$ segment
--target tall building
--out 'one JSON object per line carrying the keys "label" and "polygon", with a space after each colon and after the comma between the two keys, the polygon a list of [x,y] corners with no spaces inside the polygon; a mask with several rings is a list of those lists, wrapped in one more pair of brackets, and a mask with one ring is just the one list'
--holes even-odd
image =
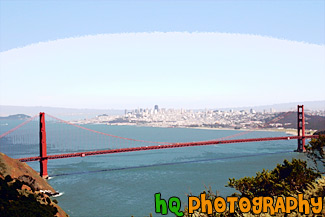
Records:
{"label": "tall building", "polygon": [[156,105],[153,107],[155,108],[153,109],[158,111],[159,109],[158,105]]}

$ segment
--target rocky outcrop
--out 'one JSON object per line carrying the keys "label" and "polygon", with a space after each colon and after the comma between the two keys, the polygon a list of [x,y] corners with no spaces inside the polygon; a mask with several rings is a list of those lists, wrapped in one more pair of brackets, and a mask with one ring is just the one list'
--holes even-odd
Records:
{"label": "rocky outcrop", "polygon": [[54,195],[56,192],[44,179],[39,176],[39,174],[25,163],[19,161],[11,158],[6,155],[2,153],[0,153],[0,176],[4,177],[8,175],[9,175],[14,179],[18,179],[22,181],[27,181],[25,182],[30,183],[30,187],[34,190],[38,191],[40,190],[44,190],[51,191]]}
{"label": "rocky outcrop", "polygon": [[[49,213],[56,213],[52,216],[63,217],[68,216],[57,204],[56,200],[52,201],[50,196],[58,193],[47,183],[47,181],[40,177],[38,173],[26,164],[19,161],[11,158],[0,152],[0,176],[1,182],[0,193],[1,197],[0,199],[2,203],[0,203],[0,213],[4,213],[7,212],[8,216],[13,214],[12,213],[19,212],[21,205],[13,207],[21,202],[25,206],[24,209],[29,211],[29,214],[43,210],[43,212],[49,211]],[[5,198],[9,198],[8,200]]]}

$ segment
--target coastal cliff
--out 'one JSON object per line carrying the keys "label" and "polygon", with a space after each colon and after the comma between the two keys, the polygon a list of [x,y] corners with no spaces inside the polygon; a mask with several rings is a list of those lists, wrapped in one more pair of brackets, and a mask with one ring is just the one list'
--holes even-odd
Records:
{"label": "coastal cliff", "polygon": [[43,216],[52,216],[63,217],[68,216],[57,204],[56,200],[51,200],[50,196],[58,193],[44,180],[40,177],[38,173],[26,164],[11,158],[0,152],[0,213],[4,214],[4,216],[28,216],[32,215]]}

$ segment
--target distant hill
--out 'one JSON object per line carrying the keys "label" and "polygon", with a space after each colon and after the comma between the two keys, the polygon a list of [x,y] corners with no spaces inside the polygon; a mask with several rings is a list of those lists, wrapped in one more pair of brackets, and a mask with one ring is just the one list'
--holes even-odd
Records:
{"label": "distant hill", "polygon": [[16,114],[14,115],[10,115],[6,117],[0,117],[0,120],[22,120],[27,119],[32,117],[24,114]]}
{"label": "distant hill", "polygon": [[297,105],[303,105],[305,106],[305,110],[325,110],[325,100],[322,100],[318,101],[309,101],[295,102],[276,104],[265,105],[257,106],[250,106],[240,107],[230,108],[232,107],[226,108],[219,108],[219,110],[226,110],[233,109],[238,111],[241,110],[248,110],[252,108],[253,109],[256,111],[263,112],[264,110],[269,111],[270,111],[271,108],[276,110],[277,112],[293,110],[297,108]]}
{"label": "distant hill", "polygon": [[0,105],[0,116],[6,116],[16,114],[22,114],[35,115],[39,113],[39,112],[43,112],[48,113],[54,115],[63,115],[72,116],[88,114],[91,115],[105,114],[112,115],[120,115],[124,114],[124,110],[108,109],[83,109],[67,108],[53,107],[31,106],[14,106]]}
{"label": "distant hill", "polygon": [[[307,129],[311,129],[320,131],[321,130],[325,130],[325,117],[316,115],[311,115],[305,114],[305,128]],[[286,128],[297,128],[297,113],[290,113],[290,114],[279,120],[276,122],[283,124],[283,127]],[[280,113],[276,116],[280,116],[284,114],[283,113]]]}

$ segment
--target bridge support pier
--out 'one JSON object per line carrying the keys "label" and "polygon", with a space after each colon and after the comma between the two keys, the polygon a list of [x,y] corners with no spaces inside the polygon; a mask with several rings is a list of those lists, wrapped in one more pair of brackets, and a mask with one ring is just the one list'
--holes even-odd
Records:
{"label": "bridge support pier", "polygon": [[40,145],[39,143],[40,151],[40,176],[45,179],[48,178],[47,163],[48,159],[47,158],[47,151],[46,138],[45,119],[45,114],[46,113],[42,112],[40,114]]}
{"label": "bridge support pier", "polygon": [[297,108],[298,109],[297,116],[298,114],[297,126],[298,136],[301,136],[302,138],[303,139],[298,139],[298,144],[297,151],[300,152],[304,152],[306,151],[305,146],[305,122],[304,109],[304,105],[298,105]]}

